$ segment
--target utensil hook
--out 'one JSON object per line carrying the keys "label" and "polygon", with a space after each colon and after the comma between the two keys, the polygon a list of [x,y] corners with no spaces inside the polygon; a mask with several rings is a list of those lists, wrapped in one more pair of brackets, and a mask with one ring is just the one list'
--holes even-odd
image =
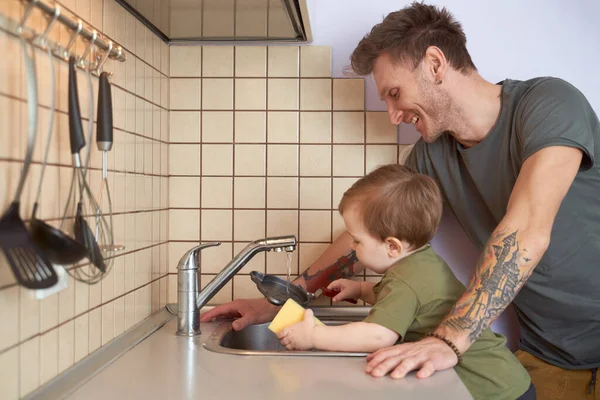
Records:
{"label": "utensil hook", "polygon": [[59,17],[61,13],[61,11],[60,6],[56,5],[52,16],[50,20],[46,29],[40,37],[40,44],[45,47],[46,43],[47,37],[51,31]]}
{"label": "utensil hook", "polygon": [[26,10],[21,20],[17,29],[18,33],[21,34],[27,20],[31,14],[32,11],[35,6],[39,1],[40,0],[30,0]]}
{"label": "utensil hook", "polygon": [[88,46],[83,54],[78,61],[78,63],[82,66],[80,67],[84,67],[84,63],[92,48],[95,44],[96,41],[98,37],[97,31],[95,29],[92,33],[92,38],[91,38],[89,46]]}
{"label": "utensil hook", "polygon": [[81,32],[83,28],[83,24],[81,20],[79,18],[77,21],[77,29],[73,31],[73,34],[65,48],[65,49],[63,56],[64,60],[68,60],[69,54],[71,48],[74,44],[77,38]]}
{"label": "utensil hook", "polygon": [[[108,47],[108,48],[103,58],[99,61],[98,66],[96,70],[97,75],[100,75],[102,71],[104,65],[110,55],[111,52],[113,48],[113,42],[109,40]],[[119,51],[120,53],[121,49],[119,46]]]}

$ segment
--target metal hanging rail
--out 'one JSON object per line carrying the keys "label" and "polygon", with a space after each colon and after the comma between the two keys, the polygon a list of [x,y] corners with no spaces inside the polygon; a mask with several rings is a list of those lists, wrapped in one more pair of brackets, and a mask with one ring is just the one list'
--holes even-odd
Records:
{"label": "metal hanging rail", "polygon": [[[79,32],[78,36],[82,37],[88,41],[92,41],[94,38],[94,31],[91,32],[83,26],[82,20],[75,21],[60,12],[61,8],[56,4],[53,6],[45,3],[41,0],[24,0],[24,2],[29,4],[21,22],[27,18],[33,7],[37,7],[53,19],[57,15],[56,19],[64,25],[70,30],[74,32]],[[112,46],[109,50],[109,42],[100,36],[97,36],[94,45],[104,52],[105,52],[110,50],[109,57],[114,60],[122,62],[126,60],[125,54],[120,46]]]}
{"label": "metal hanging rail", "polygon": [[[86,28],[83,21],[78,18],[74,19],[62,12],[61,6],[55,3],[51,3],[41,0],[18,0],[25,4],[25,11],[20,21],[13,23],[9,21],[7,28],[9,32],[16,36],[25,34],[26,31],[32,35],[32,41],[40,47],[50,46],[54,54],[66,60],[69,58],[71,49],[79,36],[88,43],[83,55],[77,57],[79,67],[85,68],[87,63],[87,68],[92,68],[95,74],[99,75],[105,63],[108,58],[121,62],[126,61],[126,54],[120,45],[106,38],[95,30]],[[57,43],[52,43],[46,39],[57,21],[63,24],[71,32],[71,36],[67,45],[64,47]],[[37,32],[27,26],[27,21],[35,7],[40,10],[48,17],[48,24],[43,33]],[[93,55],[94,63],[85,61],[93,48]]]}

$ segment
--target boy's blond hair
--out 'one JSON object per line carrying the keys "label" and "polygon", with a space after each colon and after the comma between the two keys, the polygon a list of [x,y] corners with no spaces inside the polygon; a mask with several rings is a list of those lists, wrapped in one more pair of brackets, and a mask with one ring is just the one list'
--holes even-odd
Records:
{"label": "boy's blond hair", "polygon": [[433,179],[425,175],[413,172],[407,167],[397,164],[391,164],[379,167],[353,184],[344,194],[339,204],[338,209],[341,215],[351,206],[357,206],[361,221],[366,230],[376,238],[382,241],[389,237],[393,237],[409,242],[413,247],[418,248],[430,242],[438,228],[442,214],[442,197],[438,186]]}

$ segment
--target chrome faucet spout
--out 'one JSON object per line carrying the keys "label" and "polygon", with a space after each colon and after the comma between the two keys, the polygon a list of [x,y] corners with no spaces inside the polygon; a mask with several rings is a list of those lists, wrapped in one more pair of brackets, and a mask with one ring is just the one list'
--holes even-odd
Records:
{"label": "chrome faucet spout", "polygon": [[290,249],[295,249],[297,242],[295,236],[282,236],[280,237],[273,237],[257,240],[250,243],[238,253],[238,255],[232,259],[212,281],[205,286],[198,296],[196,304],[198,309],[200,309],[207,304],[218,291],[258,253],[262,251],[268,251],[272,250],[279,251],[283,248]]}
{"label": "chrome faucet spout", "polygon": [[243,248],[221,271],[218,275],[214,278],[200,291],[198,284],[198,271],[200,264],[199,254],[202,249],[213,246],[219,246],[220,242],[202,244],[187,251],[178,263],[178,320],[177,335],[184,336],[192,336],[200,334],[200,309],[208,303],[216,294],[237,273],[259,252],[273,250],[291,252],[295,250],[297,243],[296,236],[287,236],[271,237],[253,241]]}

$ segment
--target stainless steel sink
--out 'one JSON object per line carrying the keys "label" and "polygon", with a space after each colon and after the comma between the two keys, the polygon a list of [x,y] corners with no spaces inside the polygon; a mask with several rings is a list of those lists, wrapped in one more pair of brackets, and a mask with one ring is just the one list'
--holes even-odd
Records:
{"label": "stainless steel sink", "polygon": [[[240,331],[232,331],[231,320],[218,326],[204,344],[204,348],[211,351],[228,354],[252,356],[336,356],[364,357],[369,353],[349,352],[338,352],[314,350],[306,351],[287,351],[280,343],[275,334],[268,329],[269,323],[259,324],[250,326]],[[362,320],[368,313],[370,307],[313,307],[312,309],[317,317],[326,325],[339,325]]]}

